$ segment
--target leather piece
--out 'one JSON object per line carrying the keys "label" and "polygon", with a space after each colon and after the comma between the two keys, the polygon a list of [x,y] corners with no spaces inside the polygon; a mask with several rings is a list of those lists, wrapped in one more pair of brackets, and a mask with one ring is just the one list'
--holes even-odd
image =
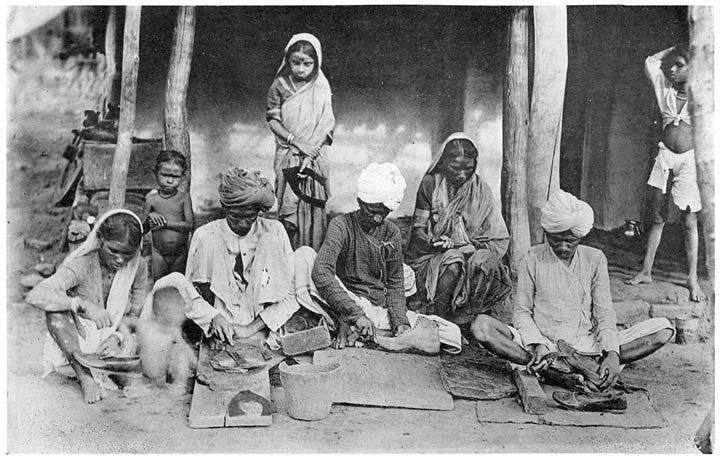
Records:
{"label": "leather piece", "polygon": [[563,408],[570,410],[584,411],[589,412],[615,412],[619,413],[627,410],[627,400],[625,394],[617,392],[597,393],[579,393],[563,391],[555,391],[552,395],[553,399]]}

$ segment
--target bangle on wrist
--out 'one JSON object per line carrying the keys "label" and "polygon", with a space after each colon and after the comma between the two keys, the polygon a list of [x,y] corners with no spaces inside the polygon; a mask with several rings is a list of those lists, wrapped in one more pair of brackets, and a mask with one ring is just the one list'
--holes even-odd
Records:
{"label": "bangle on wrist", "polygon": [[295,135],[291,133],[287,136],[286,142],[288,145],[292,144],[295,138]]}

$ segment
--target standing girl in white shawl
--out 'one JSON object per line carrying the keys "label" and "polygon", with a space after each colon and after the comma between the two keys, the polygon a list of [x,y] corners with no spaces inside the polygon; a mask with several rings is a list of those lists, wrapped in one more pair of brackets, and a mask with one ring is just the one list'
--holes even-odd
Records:
{"label": "standing girl in white shawl", "polygon": [[318,250],[322,244],[327,226],[325,204],[330,195],[328,163],[326,149],[332,142],[332,134],[335,123],[331,102],[331,91],[329,83],[322,71],[322,50],[319,40],[310,33],[295,34],[286,46],[283,60],[268,93],[266,117],[269,127],[276,137],[276,150],[274,165],[279,218],[287,230],[294,249],[306,245]]}
{"label": "standing girl in white shawl", "polygon": [[97,221],[93,230],[83,244],[68,255],[54,275],[38,284],[27,296],[26,302],[46,312],[48,332],[44,349],[44,376],[69,363],[77,374],[85,402],[94,403],[103,398],[104,394],[97,375],[78,363],[72,355],[76,353],[95,353],[101,357],[125,355],[128,351],[124,345],[126,334],[118,332],[125,329],[123,319],[128,315],[139,316],[146,296],[147,278],[147,265],[140,255],[142,236],[142,226],[138,217],[132,212],[121,209],[115,209],[107,212]]}

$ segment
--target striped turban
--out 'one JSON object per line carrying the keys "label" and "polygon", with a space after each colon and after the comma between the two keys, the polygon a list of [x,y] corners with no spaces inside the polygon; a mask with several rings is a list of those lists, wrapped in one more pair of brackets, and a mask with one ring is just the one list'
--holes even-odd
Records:
{"label": "striped turban", "polygon": [[260,172],[256,170],[248,171],[238,167],[233,167],[228,170],[222,178],[218,189],[221,205],[228,207],[248,207],[257,208],[263,211],[269,210],[275,202],[274,190],[269,180],[260,176]]}

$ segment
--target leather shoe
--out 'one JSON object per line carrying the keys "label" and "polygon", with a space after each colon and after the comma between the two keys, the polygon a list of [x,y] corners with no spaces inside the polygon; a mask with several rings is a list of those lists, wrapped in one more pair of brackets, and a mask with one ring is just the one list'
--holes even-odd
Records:
{"label": "leather shoe", "polygon": [[416,351],[427,354],[438,354],[440,351],[439,329],[436,323],[423,316],[419,316],[413,328],[395,337],[384,336],[377,334],[376,339],[377,344],[387,350],[400,352],[405,351]]}
{"label": "leather shoe", "polygon": [[627,410],[627,401],[624,393],[613,393],[609,392],[603,393],[579,393],[563,391],[555,391],[552,395],[553,399],[563,408],[570,410],[594,412],[615,412],[619,413]]}

